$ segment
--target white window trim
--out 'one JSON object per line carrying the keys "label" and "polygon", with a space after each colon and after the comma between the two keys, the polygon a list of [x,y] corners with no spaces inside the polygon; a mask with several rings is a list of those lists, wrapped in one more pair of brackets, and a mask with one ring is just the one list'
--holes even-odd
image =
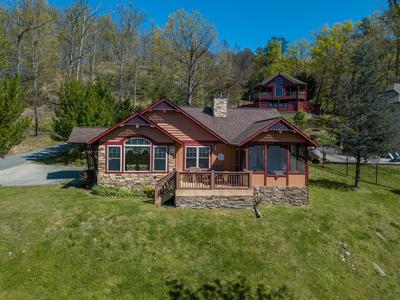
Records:
{"label": "white window trim", "polygon": [[[107,159],[106,164],[107,172],[122,172],[122,154],[123,150],[121,145],[107,145]],[[110,153],[109,148],[111,147],[116,147],[120,148],[120,167],[118,171],[110,170],[109,169],[109,158],[110,160],[109,153]]]}
{"label": "white window trim", "polygon": [[[152,147],[152,143],[148,140],[144,138],[139,137],[137,138],[134,137],[134,138],[127,139],[124,143],[124,164],[123,168],[125,173],[147,173],[151,172],[152,168]],[[130,148],[132,147],[148,147],[150,150],[150,166],[149,170],[141,171],[127,171],[126,168],[126,148]],[[151,144],[145,145],[136,145],[126,144],[127,140],[128,141],[132,139],[142,139],[150,143]]]}
{"label": "white window trim", "polygon": [[[168,172],[168,146],[158,145],[154,145],[153,148],[153,161],[152,168],[153,172],[163,173]],[[155,158],[155,149],[158,148],[165,148],[165,169],[163,170],[156,170],[154,169],[155,165],[155,160],[158,158]]]}
{"label": "white window trim", "polygon": [[185,170],[188,170],[187,165],[187,149],[190,148],[196,148],[196,165],[195,167],[199,168],[199,148],[208,148],[209,151],[207,152],[209,153],[208,160],[209,164],[207,169],[202,169],[204,170],[208,170],[210,169],[211,159],[211,146],[185,146]]}

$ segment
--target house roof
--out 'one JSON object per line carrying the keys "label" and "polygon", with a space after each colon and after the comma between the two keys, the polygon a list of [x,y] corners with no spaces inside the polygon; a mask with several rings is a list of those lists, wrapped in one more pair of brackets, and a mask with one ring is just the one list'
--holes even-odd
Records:
{"label": "house roof", "polygon": [[190,107],[182,107],[183,110],[194,118],[198,120],[206,126],[232,144],[238,143],[237,138],[241,133],[246,131],[251,127],[256,128],[259,122],[268,122],[280,117],[280,115],[278,111],[274,109],[246,108],[228,108],[226,117],[222,118],[213,118],[212,109],[208,107],[204,108]]}
{"label": "house roof", "polygon": [[[224,142],[234,145],[241,145],[248,141],[259,133],[265,130],[291,131],[299,134],[313,146],[319,146],[294,126],[281,117],[280,113],[275,109],[251,108],[242,107],[228,108],[226,117],[222,118],[215,118],[211,108],[187,107],[179,107],[164,99],[156,103],[144,111],[145,112],[164,102],[171,105],[174,110],[180,111],[194,121],[218,137]],[[74,128],[68,140],[68,143],[77,144],[92,144],[118,127],[126,125],[147,126],[156,127],[170,137],[179,143],[182,143],[166,131],[148,119],[140,113],[135,113],[126,119],[115,125],[109,128],[99,127],[78,127]],[[278,126],[274,130],[273,126]]]}
{"label": "house roof", "polygon": [[285,73],[278,73],[271,76],[256,84],[256,86],[263,86],[267,84],[277,77],[280,76],[293,83],[294,84],[306,85],[308,84],[300,80]]}
{"label": "house roof", "polygon": [[106,131],[109,128],[105,127],[74,127],[72,131],[67,142],[67,143],[74,144],[86,144],[92,139]]}

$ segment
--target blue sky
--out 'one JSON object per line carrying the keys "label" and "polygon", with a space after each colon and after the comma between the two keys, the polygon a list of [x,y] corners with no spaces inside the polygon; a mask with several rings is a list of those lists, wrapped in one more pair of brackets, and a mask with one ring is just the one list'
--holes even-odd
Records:
{"label": "blue sky", "polygon": [[[254,49],[265,44],[271,36],[284,36],[290,41],[295,41],[305,38],[310,39],[311,35],[325,24],[331,25],[337,22],[348,20],[357,21],[376,11],[383,11],[388,0],[336,0],[332,1],[320,0],[243,0],[239,1],[217,0],[137,0],[133,2],[137,7],[145,11],[148,20],[152,20],[161,27],[166,21],[169,14],[180,8],[190,11],[195,10],[201,12],[207,20],[215,25],[220,40],[226,40],[231,47],[249,48]],[[102,0],[103,13],[115,13],[117,5],[124,2],[124,0]],[[59,8],[64,8],[72,2],[72,0],[49,0],[49,3]],[[97,1],[91,0],[92,5],[96,5]]]}

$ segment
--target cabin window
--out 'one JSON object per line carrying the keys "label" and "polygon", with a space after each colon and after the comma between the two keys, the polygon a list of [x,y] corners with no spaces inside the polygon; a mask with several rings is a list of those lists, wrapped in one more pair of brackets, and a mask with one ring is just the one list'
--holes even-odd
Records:
{"label": "cabin window", "polygon": [[204,169],[209,169],[210,167],[210,147],[206,146],[189,146],[185,148],[186,152],[186,162],[185,160],[186,165],[186,169],[192,168],[192,167]]}
{"label": "cabin window", "polygon": [[107,170],[111,172],[120,172],[121,170],[121,151],[122,147],[120,146],[108,146],[108,151]]}
{"label": "cabin window", "polygon": [[287,96],[291,96],[292,94],[292,88],[290,87],[286,87],[285,91],[285,95]]}
{"label": "cabin window", "polygon": [[275,80],[275,96],[278,97],[282,97],[283,95],[283,79],[279,77]]}
{"label": "cabin window", "polygon": [[286,175],[287,161],[287,151],[286,147],[279,145],[269,145],[268,147],[267,160],[267,169],[268,175]]}
{"label": "cabin window", "polygon": [[264,172],[264,145],[249,145],[248,150],[248,167],[249,171]]}
{"label": "cabin window", "polygon": [[153,171],[157,172],[165,172],[167,169],[167,147],[163,146],[154,146],[154,150]]}
{"label": "cabin window", "polygon": [[290,172],[293,173],[305,173],[306,155],[306,147],[299,145],[291,145],[290,148]]}
{"label": "cabin window", "polygon": [[146,172],[150,171],[150,161],[151,143],[145,139],[139,138],[133,138],[125,141],[125,172]]}

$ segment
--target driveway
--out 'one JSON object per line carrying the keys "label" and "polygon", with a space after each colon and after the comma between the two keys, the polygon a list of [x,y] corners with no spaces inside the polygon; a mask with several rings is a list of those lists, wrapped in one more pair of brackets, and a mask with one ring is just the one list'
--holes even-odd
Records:
{"label": "driveway", "polygon": [[72,167],[60,165],[55,165],[40,163],[38,161],[56,154],[68,151],[71,146],[67,145],[58,145],[50,148],[8,156],[4,159],[0,159],[0,186],[12,186],[35,185],[53,184],[64,183],[79,178],[80,172],[84,168],[78,167]]}

